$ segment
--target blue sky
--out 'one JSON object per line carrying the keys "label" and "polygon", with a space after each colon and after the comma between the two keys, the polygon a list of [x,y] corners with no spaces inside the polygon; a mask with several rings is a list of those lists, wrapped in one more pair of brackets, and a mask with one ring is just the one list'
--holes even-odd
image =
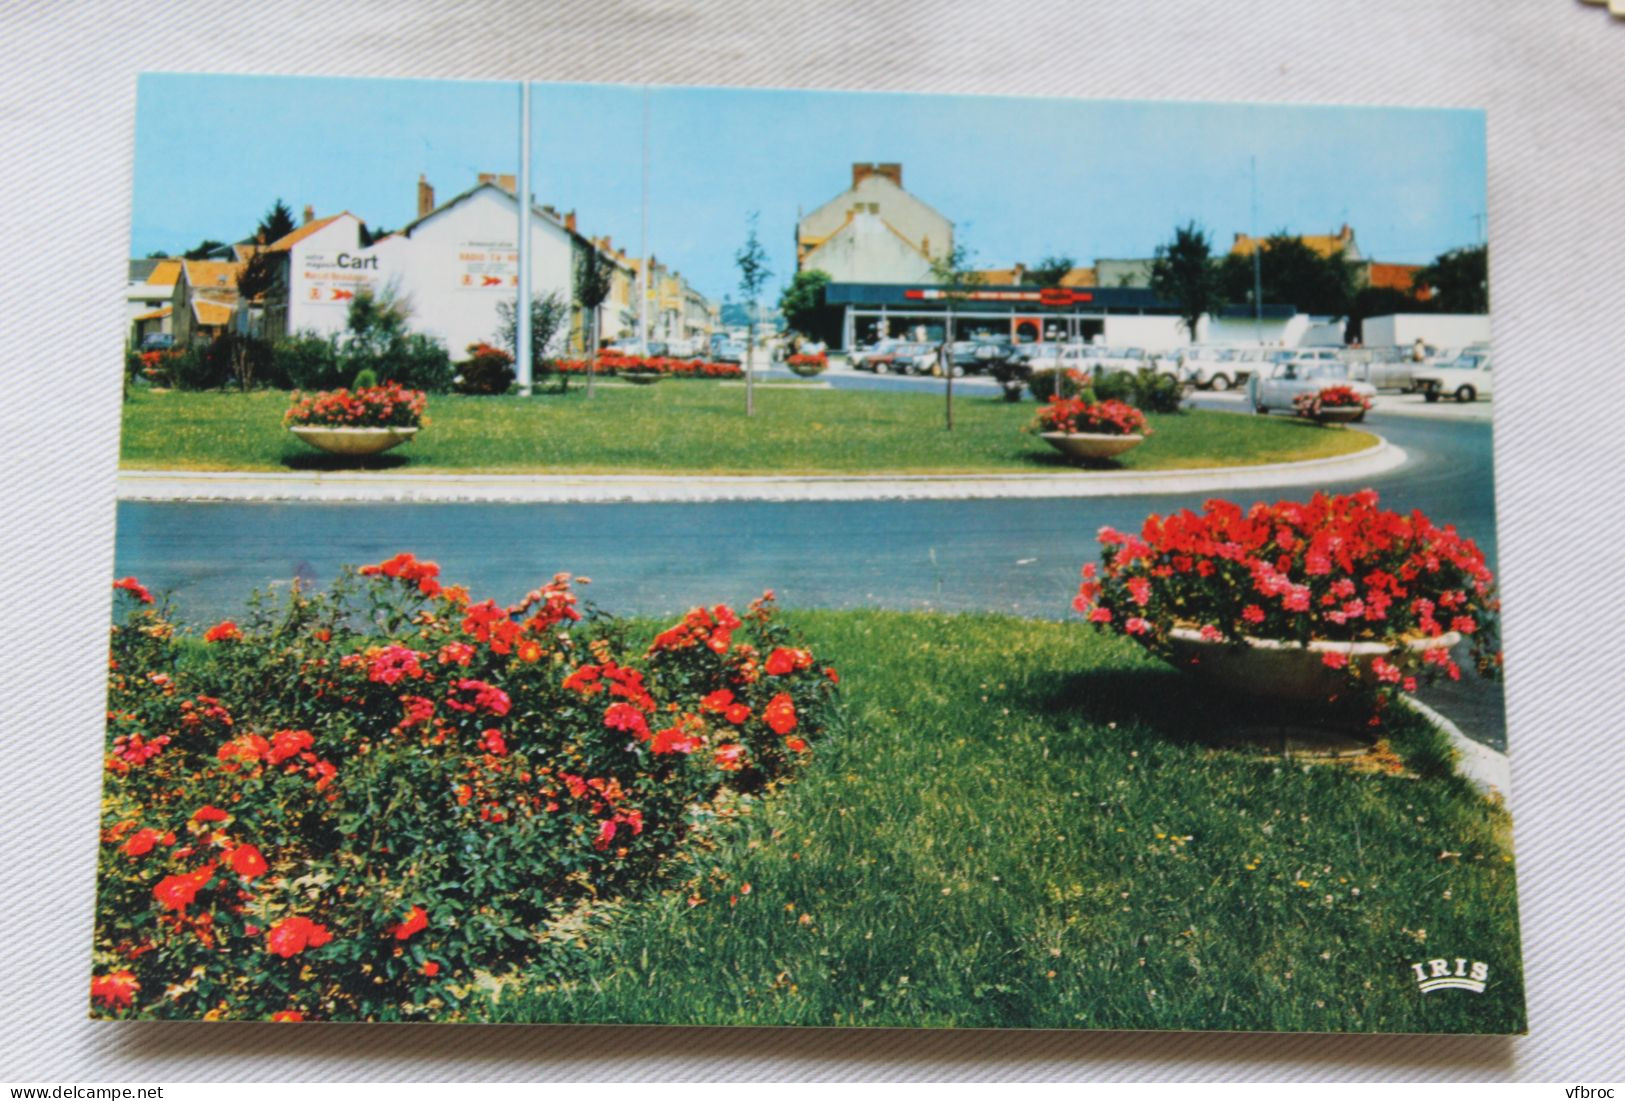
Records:
{"label": "blue sky", "polygon": [[[955,222],[958,238],[983,266],[1005,266],[1060,251],[1079,260],[1148,256],[1177,224],[1193,219],[1211,233],[1219,251],[1251,226],[1249,156],[1258,158],[1258,230],[1329,234],[1348,221],[1367,257],[1398,262],[1425,262],[1443,250],[1477,242],[1487,202],[1484,121],[1480,111],[1178,103],[654,87],[649,92],[650,249],[716,299],[737,289],[734,259],[754,210],[778,285],[793,272],[793,231],[798,209],[810,210],[847,187],[853,161],[901,161],[905,186]],[[188,248],[206,236],[229,241],[246,236],[278,196],[297,213],[308,202],[320,216],[346,208],[373,225],[396,228],[415,216],[416,181],[423,172],[444,199],[471,185],[477,172],[517,172],[519,89],[512,83],[150,74],[142,76],[138,100],[131,254]],[[638,251],[641,231],[643,90],[629,86],[536,84],[533,93],[533,190],[540,201],[578,212],[580,229]]]}

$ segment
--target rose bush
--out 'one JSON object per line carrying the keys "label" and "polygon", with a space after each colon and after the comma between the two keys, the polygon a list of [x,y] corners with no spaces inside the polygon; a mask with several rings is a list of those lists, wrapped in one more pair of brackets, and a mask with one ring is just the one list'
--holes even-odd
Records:
{"label": "rose bush", "polygon": [[788,356],[785,361],[787,367],[794,373],[802,377],[813,377],[827,369],[828,363],[827,355],[823,353],[813,354],[796,354]]}
{"label": "rose bush", "polygon": [[[1257,503],[1246,509],[1225,500],[1209,500],[1201,511],[1148,516],[1138,536],[1101,528],[1102,563],[1086,563],[1074,607],[1099,627],[1128,635],[1164,657],[1170,656],[1169,635],[1176,628],[1200,631],[1201,638],[1215,642],[1265,638],[1305,644],[1317,641],[1378,642],[1397,647],[1416,641],[1438,640],[1439,646],[1399,650],[1370,664],[1377,691],[1412,690],[1420,673],[1461,674],[1449,651],[1452,635],[1471,637],[1479,669],[1489,674],[1498,669],[1498,596],[1480,548],[1448,526],[1439,526],[1417,510],[1406,514],[1380,508],[1377,493],[1366,490],[1348,495],[1315,494],[1308,502]],[[1350,666],[1342,652],[1326,650],[1321,661],[1336,670]]]}
{"label": "rose bush", "polygon": [[826,720],[836,678],[774,622],[771,593],[739,615],[724,605],[694,610],[639,651],[630,649],[625,625],[580,610],[572,578],[562,573],[508,608],[441,583],[437,566],[404,554],[344,576],[328,594],[293,596],[197,634],[177,626],[134,577],[116,583],[126,603],[113,630],[92,1008],[101,1016],[290,1019],[454,1019],[475,984],[548,962],[556,927],[582,901],[613,898],[649,881],[684,838],[697,808],[728,791],[760,791],[806,759]]}
{"label": "rose bush", "polygon": [[1057,396],[1039,410],[1034,425],[1034,430],[1042,432],[1061,432],[1070,434],[1147,435],[1152,434],[1143,414],[1131,405],[1118,401],[1097,402],[1080,398],[1068,398]]}
{"label": "rose bush", "polygon": [[284,422],[286,426],[357,427],[417,427],[422,424],[427,398],[423,392],[407,389],[392,382],[379,386],[352,390],[344,389],[307,394],[295,391],[292,404],[285,414]]}
{"label": "rose bush", "polygon": [[[604,352],[597,356],[593,366],[594,373],[604,375],[639,372],[647,372],[674,378],[743,378],[743,369],[740,365],[660,356],[642,357]],[[588,373],[588,360],[581,358],[568,358],[555,361],[555,369],[564,375],[584,375]]]}
{"label": "rose bush", "polygon": [[1343,409],[1356,408],[1368,411],[1372,405],[1370,399],[1358,393],[1349,386],[1341,384],[1322,388],[1317,392],[1300,393],[1294,397],[1294,408],[1298,415],[1312,418],[1318,416],[1322,409]]}

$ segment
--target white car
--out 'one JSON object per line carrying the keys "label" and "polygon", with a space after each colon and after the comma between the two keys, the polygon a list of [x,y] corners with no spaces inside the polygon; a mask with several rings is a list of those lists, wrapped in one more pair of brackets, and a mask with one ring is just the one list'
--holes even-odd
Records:
{"label": "white car", "polygon": [[1041,342],[1018,346],[1017,357],[1033,370],[1069,368],[1089,371],[1094,361],[1089,353],[1095,350],[1090,347],[1076,343]]}
{"label": "white car", "polygon": [[1287,358],[1263,367],[1261,371],[1250,376],[1247,386],[1248,398],[1256,413],[1265,414],[1273,410],[1296,411],[1295,400],[1300,394],[1315,393],[1329,386],[1347,386],[1361,396],[1371,400],[1377,392],[1370,384],[1351,380],[1348,364],[1318,356],[1304,358]]}
{"label": "white car", "polygon": [[1258,367],[1263,358],[1261,353],[1250,359],[1244,358],[1248,350],[1241,349],[1195,346],[1184,350],[1180,362],[1183,379],[1199,388],[1222,392],[1243,384]]}
{"label": "white car", "polygon": [[1415,384],[1423,392],[1426,402],[1437,402],[1443,396],[1450,396],[1459,402],[1471,402],[1481,397],[1489,399],[1492,395],[1491,355],[1488,351],[1472,350],[1445,364],[1419,365],[1414,377]]}

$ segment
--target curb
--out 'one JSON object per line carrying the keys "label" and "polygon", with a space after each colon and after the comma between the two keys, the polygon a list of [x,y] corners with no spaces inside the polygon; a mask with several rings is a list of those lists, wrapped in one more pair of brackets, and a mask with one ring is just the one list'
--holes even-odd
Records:
{"label": "curb", "polygon": [[1350,455],[1288,463],[1151,472],[1110,471],[1039,476],[1023,474],[820,476],[501,475],[284,472],[205,472],[120,470],[116,497],[137,501],[494,502],[535,503],[683,503],[739,500],[824,501],[1030,498],[1087,498],[1170,493],[1190,494],[1314,484],[1363,478],[1395,469],[1407,459],[1404,451],[1378,436],[1378,444]]}
{"label": "curb", "polygon": [[1482,795],[1508,800],[1511,792],[1511,763],[1507,755],[1470,739],[1451,720],[1421,701],[1407,695],[1401,695],[1401,699],[1406,706],[1447,735],[1458,755],[1456,771]]}
{"label": "curb", "polygon": [[1351,455],[1287,463],[1150,472],[1113,471],[1065,474],[723,476],[395,474],[344,473],[119,471],[118,499],[138,500],[489,501],[549,503],[640,503],[736,500],[868,500],[1101,497],[1164,493],[1188,493],[1321,483],[1363,477],[1393,469],[1405,462],[1405,451],[1379,438],[1379,444]]}

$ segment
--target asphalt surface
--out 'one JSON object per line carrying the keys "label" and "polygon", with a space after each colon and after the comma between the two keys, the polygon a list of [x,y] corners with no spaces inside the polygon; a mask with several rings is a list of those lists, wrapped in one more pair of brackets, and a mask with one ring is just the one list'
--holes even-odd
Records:
{"label": "asphalt surface", "polygon": [[[559,570],[591,576],[585,596],[616,615],[669,615],[715,601],[742,603],[772,587],[785,607],[1005,612],[1043,618],[1066,618],[1081,564],[1097,555],[1096,533],[1103,524],[1134,530],[1148,513],[1202,505],[1201,495],[1160,494],[1134,497],[1056,500],[809,502],[725,502],[682,504],[119,503],[115,576],[135,575],[155,590],[170,591],[181,618],[200,624],[242,612],[246,594],[257,588],[330,582],[342,564],[374,563],[404,549],[441,563],[444,578],[467,585],[477,597],[513,600]],[[1372,484],[1388,507],[1418,508],[1478,541],[1494,567],[1496,551],[1490,428],[1482,424],[1370,415],[1367,425],[1407,451],[1405,465],[1366,483],[1328,484],[1339,492]],[[1442,684],[1420,694],[1471,737],[1501,750],[1506,741],[1500,688],[1467,673],[1460,684]]]}

